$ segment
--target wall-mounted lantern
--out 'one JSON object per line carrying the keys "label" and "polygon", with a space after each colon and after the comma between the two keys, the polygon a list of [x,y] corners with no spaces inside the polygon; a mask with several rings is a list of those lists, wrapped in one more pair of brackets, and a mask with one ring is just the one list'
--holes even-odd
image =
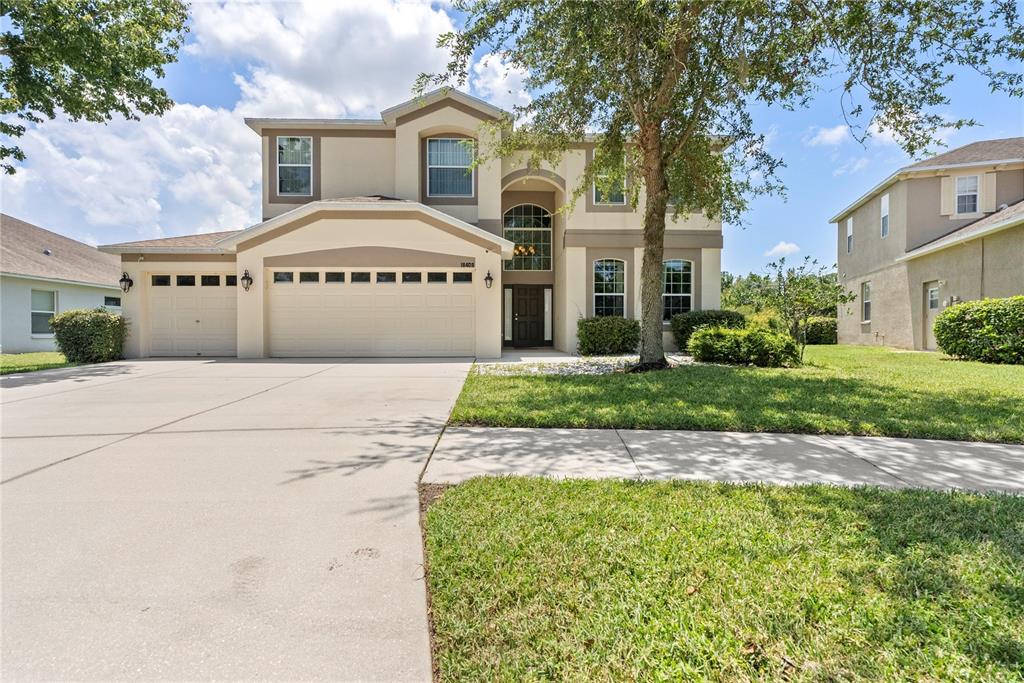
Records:
{"label": "wall-mounted lantern", "polygon": [[253,279],[248,270],[246,269],[243,274],[240,280],[242,286],[245,291],[249,291],[249,290],[253,283]]}
{"label": "wall-mounted lantern", "polygon": [[489,270],[488,270],[484,280],[487,289],[491,289],[494,279]]}
{"label": "wall-mounted lantern", "polygon": [[126,271],[123,271],[122,276],[119,281],[120,286],[123,292],[127,294],[133,285],[133,281],[130,277]]}

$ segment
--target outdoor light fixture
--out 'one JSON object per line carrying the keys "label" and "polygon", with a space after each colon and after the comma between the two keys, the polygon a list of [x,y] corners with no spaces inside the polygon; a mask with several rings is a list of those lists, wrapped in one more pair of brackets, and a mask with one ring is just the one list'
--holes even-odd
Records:
{"label": "outdoor light fixture", "polygon": [[123,271],[122,276],[119,281],[120,286],[123,292],[127,294],[133,285],[133,280],[129,276],[126,271]]}
{"label": "outdoor light fixture", "polygon": [[486,275],[484,279],[485,284],[488,289],[492,287],[494,279],[489,270],[488,270]]}
{"label": "outdoor light fixture", "polygon": [[253,283],[253,279],[250,274],[246,268],[240,280],[242,286],[245,291],[249,291],[249,290]]}

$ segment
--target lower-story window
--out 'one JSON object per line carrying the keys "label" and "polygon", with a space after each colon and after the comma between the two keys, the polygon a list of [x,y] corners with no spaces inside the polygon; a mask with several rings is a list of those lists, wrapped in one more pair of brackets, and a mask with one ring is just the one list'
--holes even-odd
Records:
{"label": "lower-story window", "polygon": [[54,291],[38,290],[31,290],[31,334],[36,335],[47,335],[52,333],[49,321],[56,313],[56,305],[57,293]]}
{"label": "lower-story window", "polygon": [[861,286],[861,298],[862,322],[866,323],[871,321],[871,282],[864,282]]}
{"label": "lower-story window", "polygon": [[684,260],[675,259],[663,261],[663,321],[670,321],[673,315],[690,311],[692,307],[692,262]]}
{"label": "lower-story window", "polygon": [[626,313],[625,300],[625,262],[618,259],[599,259],[594,262],[594,315],[598,317],[609,316],[625,317]]}

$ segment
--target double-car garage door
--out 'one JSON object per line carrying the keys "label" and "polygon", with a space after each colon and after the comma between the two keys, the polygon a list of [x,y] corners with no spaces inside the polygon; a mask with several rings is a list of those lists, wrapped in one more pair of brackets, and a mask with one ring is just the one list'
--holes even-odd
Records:
{"label": "double-car garage door", "polygon": [[471,356],[475,354],[475,302],[472,272],[463,270],[389,267],[353,269],[275,268],[266,271],[270,355],[277,357],[412,356]]}

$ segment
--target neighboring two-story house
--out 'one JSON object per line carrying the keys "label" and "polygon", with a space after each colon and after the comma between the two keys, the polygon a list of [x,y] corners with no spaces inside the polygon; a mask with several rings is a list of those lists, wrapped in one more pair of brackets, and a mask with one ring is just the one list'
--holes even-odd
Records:
{"label": "neighboring two-story house", "polygon": [[[603,193],[592,186],[572,209],[563,210],[593,154],[593,143],[580,142],[555,166],[527,168],[525,155],[473,164],[475,149],[488,150],[494,141],[486,122],[498,120],[505,112],[464,93],[447,89],[384,110],[379,119],[246,119],[262,140],[263,222],[243,230],[109,245],[100,249],[119,255],[132,285],[122,302],[129,325],[128,356],[236,355],[240,357],[341,356],[500,356],[503,347],[548,347],[576,351],[578,318],[599,315],[639,317],[642,213],[631,208],[623,190]],[[665,242],[663,290],[664,314],[720,306],[721,223],[692,214],[669,222]]]}
{"label": "neighboring two-story house", "polygon": [[840,282],[859,297],[855,303],[840,307],[838,322],[839,343],[884,345],[912,349],[935,350],[934,319],[943,308],[959,301],[1024,294],[1024,137],[976,142],[902,168],[829,220],[836,225],[838,241],[838,270]]}

